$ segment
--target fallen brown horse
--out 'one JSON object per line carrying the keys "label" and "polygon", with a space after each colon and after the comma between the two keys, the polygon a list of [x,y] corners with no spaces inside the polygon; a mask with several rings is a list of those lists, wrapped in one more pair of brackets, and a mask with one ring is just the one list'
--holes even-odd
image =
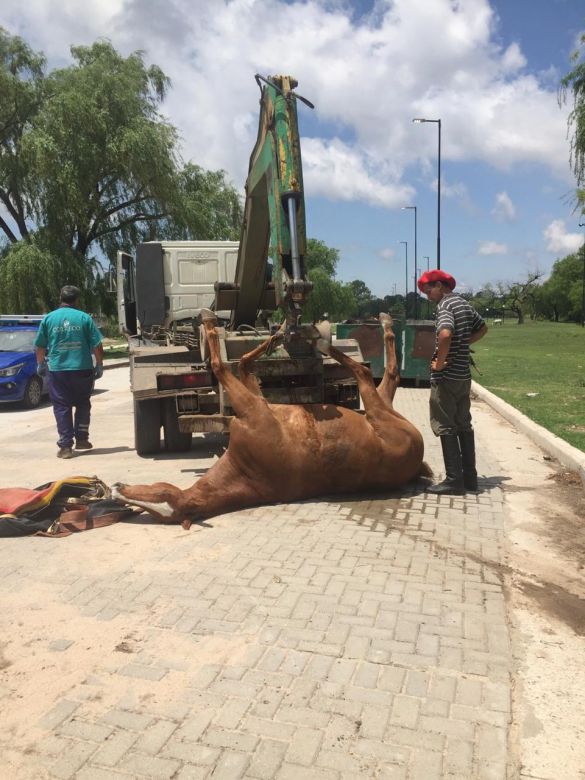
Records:
{"label": "fallen brown horse", "polygon": [[[397,488],[428,472],[423,460],[423,440],[419,431],[393,408],[393,399],[399,382],[391,317],[379,315],[383,324],[387,366],[381,384],[376,388],[369,368],[356,362],[322,339],[317,339],[317,348],[348,368],[356,378],[365,413],[329,404],[290,405],[268,403],[262,395],[257,379],[251,371],[251,363],[270,346],[270,340],[241,358],[238,378],[221,362],[215,315],[207,311],[203,317],[213,372],[228,394],[236,417],[231,421],[229,446],[221,458],[190,489],[182,490],[168,482],[150,485],[115,485],[113,495],[121,501],[141,507],[166,522],[182,523],[188,529],[193,521],[250,506],[287,502],[328,494],[355,493]],[[313,328],[312,335],[316,338],[320,334]]]}

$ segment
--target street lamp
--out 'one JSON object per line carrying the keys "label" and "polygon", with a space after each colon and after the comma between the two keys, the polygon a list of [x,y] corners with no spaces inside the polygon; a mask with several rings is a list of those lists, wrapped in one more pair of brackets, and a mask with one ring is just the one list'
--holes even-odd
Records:
{"label": "street lamp", "polygon": [[440,212],[441,190],[441,119],[414,118],[412,123],[435,123],[438,127],[438,166],[437,211],[437,268],[440,269],[440,247],[441,243],[440,238]]}
{"label": "street lamp", "polygon": [[400,241],[399,243],[405,245],[405,322],[407,318],[407,306],[408,284],[408,241]]}
{"label": "street lamp", "polygon": [[[583,290],[581,300],[581,327],[585,329],[585,236],[583,242]],[[579,227],[585,227],[585,222],[579,222]]]}
{"label": "street lamp", "polygon": [[416,282],[417,260],[417,206],[408,206],[404,207],[400,207],[404,210],[414,210],[414,256],[415,270],[414,291],[415,295],[414,312],[414,319],[417,319],[417,303]]}
{"label": "street lamp", "polygon": [[425,260],[426,258],[427,264],[427,271],[431,270],[430,269],[430,260],[429,256],[423,256],[423,260]]}

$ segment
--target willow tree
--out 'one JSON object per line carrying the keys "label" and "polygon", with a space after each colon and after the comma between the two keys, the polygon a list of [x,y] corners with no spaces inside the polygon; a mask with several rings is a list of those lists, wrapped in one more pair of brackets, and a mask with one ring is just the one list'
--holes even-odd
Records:
{"label": "willow tree", "polygon": [[58,236],[80,256],[85,257],[93,244],[108,252],[112,243],[135,243],[146,225],[166,217],[177,199],[176,153],[177,133],[157,112],[170,81],[157,66],[146,67],[139,51],[124,59],[108,42],[100,41],[89,47],[72,47],[73,65],[56,70],[46,77],[44,90],[46,97],[30,131],[23,140],[24,153],[36,175],[33,199],[36,223],[43,225],[51,236]]}
{"label": "willow tree", "polygon": [[32,217],[33,209],[30,188],[30,169],[22,148],[23,137],[28,133],[43,101],[44,89],[44,58],[42,54],[36,53],[18,36],[11,36],[0,27],[0,201],[3,207],[0,217],[0,230],[7,241],[13,243],[29,235],[28,221]]}
{"label": "willow tree", "polygon": [[82,264],[73,252],[53,250],[35,236],[14,243],[0,265],[0,311],[13,314],[31,313],[35,314],[47,312],[58,305],[60,288],[66,283],[74,284],[83,291],[83,304],[94,310],[91,294],[95,278],[90,264]]}
{"label": "willow tree", "polygon": [[[205,239],[236,238],[242,214],[239,196],[221,171],[206,171],[193,163],[184,164],[179,155],[177,131],[159,112],[171,83],[157,65],[147,66],[140,51],[123,58],[107,40],[71,48],[72,65],[46,73],[43,55],[33,52],[23,40],[0,29],[0,200],[5,209],[0,216],[0,233],[5,238],[0,251],[0,267],[8,263],[7,276],[25,281],[14,265],[26,258],[36,258],[37,266],[26,261],[23,266],[35,275],[28,277],[28,285],[34,285],[38,275],[55,275],[59,281],[71,281],[71,262],[79,264],[78,275],[90,290],[95,280],[96,259],[112,258],[117,249],[131,250],[142,240],[162,238]],[[63,273],[57,273],[54,262],[63,257]]]}
{"label": "willow tree", "polygon": [[577,189],[577,201],[582,211],[585,211],[585,34],[581,36],[579,48],[572,56],[573,69],[562,79],[559,94],[559,100],[562,104],[567,100],[568,93],[572,93],[573,105],[568,117],[568,128],[570,139],[570,162],[576,179]]}

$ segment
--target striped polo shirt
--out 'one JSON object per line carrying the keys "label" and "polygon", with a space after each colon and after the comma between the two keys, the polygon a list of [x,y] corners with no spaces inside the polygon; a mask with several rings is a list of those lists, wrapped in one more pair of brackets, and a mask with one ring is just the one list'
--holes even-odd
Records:
{"label": "striped polo shirt", "polygon": [[434,359],[437,355],[438,343],[438,333],[445,329],[450,330],[452,334],[451,344],[447,358],[447,366],[441,371],[431,371],[431,380],[449,379],[454,380],[467,380],[471,378],[470,363],[470,335],[483,327],[486,323],[467,301],[457,294],[450,293],[444,296],[438,304],[436,312],[436,334]]}

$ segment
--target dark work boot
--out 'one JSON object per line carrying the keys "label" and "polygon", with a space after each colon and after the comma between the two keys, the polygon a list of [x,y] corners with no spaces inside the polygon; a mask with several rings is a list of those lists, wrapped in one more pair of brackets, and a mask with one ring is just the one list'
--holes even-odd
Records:
{"label": "dark work boot", "polygon": [[426,492],[441,495],[463,495],[464,489],[461,453],[459,447],[459,441],[457,435],[444,435],[440,437],[442,448],[446,474],[445,480],[437,485],[430,486]]}
{"label": "dark work boot", "polygon": [[471,491],[478,491],[478,485],[475,458],[475,443],[473,430],[459,433],[459,442],[462,459],[463,476],[465,489]]}

